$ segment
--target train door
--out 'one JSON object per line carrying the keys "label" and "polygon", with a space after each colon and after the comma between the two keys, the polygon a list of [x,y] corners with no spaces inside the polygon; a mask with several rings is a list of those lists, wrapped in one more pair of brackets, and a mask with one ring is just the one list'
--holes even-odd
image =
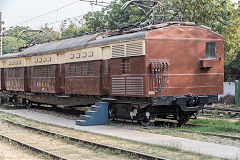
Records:
{"label": "train door", "polygon": [[109,60],[103,60],[101,66],[101,91],[103,95],[105,95],[109,94]]}
{"label": "train door", "polygon": [[59,66],[58,64],[55,72],[56,74],[56,83],[58,84],[56,84],[58,92],[64,94],[65,92],[65,65],[63,64],[59,64]]}
{"label": "train door", "polygon": [[102,60],[103,58],[101,65],[101,84],[100,82],[101,88],[101,93],[104,95],[109,95],[109,76],[110,70],[109,65],[110,67],[109,63],[110,55],[110,46],[104,46],[106,47],[102,47]]}

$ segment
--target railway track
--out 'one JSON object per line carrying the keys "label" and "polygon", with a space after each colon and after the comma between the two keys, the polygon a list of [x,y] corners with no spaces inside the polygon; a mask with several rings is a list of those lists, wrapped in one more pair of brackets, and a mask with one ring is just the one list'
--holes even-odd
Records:
{"label": "railway track", "polygon": [[240,140],[240,137],[234,136],[225,135],[221,134],[217,134],[205,132],[202,132],[192,131],[179,129],[178,131],[183,132],[191,133],[195,133],[204,135],[213,136],[224,138],[226,138],[234,140]]}
{"label": "railway track", "polygon": [[[177,129],[178,131],[190,133],[195,133],[204,135],[213,136],[224,138],[232,139],[233,140],[240,140],[240,137],[227,135],[219,134],[204,132],[192,131],[181,129]],[[177,123],[175,122],[167,122],[169,121],[165,122],[167,121],[162,122],[163,121],[157,121],[156,123],[157,125],[161,124],[161,122],[163,123],[168,125],[168,126],[172,125],[170,126],[176,127],[177,125]],[[194,127],[210,127],[206,125],[202,125],[196,124],[188,123],[186,124],[185,125],[185,126]]]}
{"label": "railway track", "polygon": [[[177,131],[189,133],[194,133],[203,135],[214,136],[218,137],[225,138],[233,140],[240,140],[240,137],[227,135],[219,134],[212,133],[206,132],[191,131],[189,130],[179,129],[178,124],[177,122],[167,121],[158,121],[154,122],[153,126],[149,126],[150,130],[152,128],[150,127],[166,126],[174,128],[177,128]],[[209,127],[206,125],[201,125],[188,123],[183,126],[196,127]],[[121,122],[119,123],[123,123],[127,124],[127,122]],[[120,122],[116,122],[114,123],[118,123]],[[144,127],[147,128],[149,127]]]}
{"label": "railway track", "polygon": [[[210,113],[210,117],[213,112],[216,117],[217,116],[221,117],[221,115],[223,115],[225,115],[229,117],[230,118],[234,117],[238,117],[240,114],[240,109],[232,108],[216,107],[214,107],[206,106],[202,111],[203,116],[204,114],[203,115],[204,111],[206,113]],[[219,114],[221,114],[219,115],[216,115],[216,111]]]}
{"label": "railway track", "polygon": [[2,134],[0,134],[0,138],[2,139],[6,139],[7,141],[15,143],[20,146],[24,147],[32,151],[45,155],[53,159],[60,160],[68,160],[67,158],[63,157],[60,156],[55,154],[39,148],[25,143],[14,139]]}
{"label": "railway track", "polygon": [[230,108],[219,107],[215,107],[205,106],[204,109],[207,110],[216,110],[223,111],[236,112],[240,113],[240,109]]}
{"label": "railway track", "polygon": [[[122,148],[120,148],[108,145],[98,143],[77,138],[53,132],[45,130],[19,123],[12,121],[3,117],[0,117],[3,120],[13,125],[22,127],[23,128],[34,131],[51,136],[60,138],[61,139],[67,139],[72,142],[79,143],[86,145],[109,150],[113,151],[117,151],[119,154],[119,152],[123,154],[130,155],[143,159],[156,160],[168,160],[165,158],[159,157],[143,153],[130,150]],[[38,151],[36,147],[36,152],[37,151],[40,152],[44,152],[43,150],[39,149],[39,151]],[[32,149],[31,146],[25,146],[27,147],[33,150],[35,150],[34,148]],[[54,156],[54,153],[53,155],[49,155],[52,153],[46,153],[47,155]],[[20,142],[18,143],[21,145],[23,144]],[[60,156],[59,158],[55,158],[57,159],[61,159]],[[23,145],[24,146],[24,143]]]}

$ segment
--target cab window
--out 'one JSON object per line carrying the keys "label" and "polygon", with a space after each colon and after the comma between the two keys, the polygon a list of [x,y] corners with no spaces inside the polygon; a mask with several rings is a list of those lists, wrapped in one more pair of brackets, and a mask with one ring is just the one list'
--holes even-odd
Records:
{"label": "cab window", "polygon": [[206,58],[216,58],[216,42],[207,42],[206,45]]}

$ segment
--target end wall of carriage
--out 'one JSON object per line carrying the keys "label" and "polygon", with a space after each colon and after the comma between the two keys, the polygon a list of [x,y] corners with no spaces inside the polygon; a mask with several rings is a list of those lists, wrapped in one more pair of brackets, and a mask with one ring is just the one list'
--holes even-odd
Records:
{"label": "end wall of carriage", "polygon": [[[180,26],[172,26],[158,30],[149,31],[146,35],[146,71],[148,74],[148,79],[147,88],[149,88],[149,93],[156,96],[180,96],[188,94],[197,95],[215,95],[223,92],[223,88],[224,70],[223,65],[224,61],[223,50],[223,37],[211,31],[211,30],[200,27]],[[207,45],[209,44],[213,45],[213,55],[208,56]],[[161,77],[156,79],[156,75]],[[203,61],[206,66],[203,66]]]}

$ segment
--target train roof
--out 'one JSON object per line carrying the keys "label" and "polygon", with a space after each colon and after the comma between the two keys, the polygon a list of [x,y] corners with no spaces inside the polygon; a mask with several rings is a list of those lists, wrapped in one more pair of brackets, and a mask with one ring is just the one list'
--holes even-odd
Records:
{"label": "train roof", "polygon": [[115,42],[120,42],[124,41],[135,40],[144,38],[147,31],[141,31],[139,32],[132,33],[130,34],[126,34],[109,37],[102,37],[101,39],[102,34],[96,34],[73,38],[52,42],[45,43],[41,44],[37,44],[24,50],[24,51],[16,53],[10,53],[0,56],[0,59],[4,59],[21,57],[26,56],[31,56],[56,52],[62,52],[70,50],[80,49],[88,47],[103,45],[106,45]]}
{"label": "train roof", "polygon": [[126,41],[142,39],[145,38],[147,32],[156,29],[167,27],[175,24],[189,26],[195,26],[195,23],[189,22],[171,22],[167,23],[161,24],[156,25],[148,26],[144,28],[138,28],[130,30],[129,33],[118,35],[108,37],[106,33],[101,33],[89,35],[86,35],[81,37],[73,38],[57,41],[48,42],[48,43],[37,44],[22,51],[17,53],[10,53],[0,56],[0,59],[4,59],[22,57],[32,56],[36,55],[52,53],[57,52],[61,52],[79,49],[97,46],[105,45],[118,42],[122,42]]}

